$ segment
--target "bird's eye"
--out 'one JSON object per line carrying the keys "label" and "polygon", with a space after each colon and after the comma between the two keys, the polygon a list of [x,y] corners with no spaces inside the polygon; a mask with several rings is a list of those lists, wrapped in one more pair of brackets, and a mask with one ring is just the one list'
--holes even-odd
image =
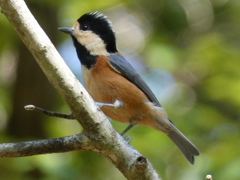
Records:
{"label": "bird's eye", "polygon": [[87,25],[82,25],[81,28],[83,31],[89,30],[89,26]]}

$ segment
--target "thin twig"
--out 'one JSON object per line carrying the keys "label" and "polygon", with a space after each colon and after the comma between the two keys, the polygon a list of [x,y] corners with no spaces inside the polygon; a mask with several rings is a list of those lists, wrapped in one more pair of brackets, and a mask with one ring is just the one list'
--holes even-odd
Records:
{"label": "thin twig", "polygon": [[46,110],[42,108],[38,107],[34,105],[27,105],[23,107],[27,110],[35,110],[43,113],[49,116],[57,117],[71,120],[76,119],[74,118],[72,113],[68,115],[66,114],[58,113]]}

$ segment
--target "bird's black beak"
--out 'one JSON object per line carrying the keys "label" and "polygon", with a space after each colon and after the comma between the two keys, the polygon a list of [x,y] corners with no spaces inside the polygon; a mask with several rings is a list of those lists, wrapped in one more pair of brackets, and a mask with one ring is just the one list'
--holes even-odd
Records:
{"label": "bird's black beak", "polygon": [[73,33],[73,31],[71,27],[60,27],[57,29],[67,34],[72,35]]}

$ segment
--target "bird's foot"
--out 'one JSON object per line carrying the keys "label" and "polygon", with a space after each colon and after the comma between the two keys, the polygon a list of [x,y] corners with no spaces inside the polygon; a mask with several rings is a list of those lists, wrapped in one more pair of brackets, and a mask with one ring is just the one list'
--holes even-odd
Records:
{"label": "bird's foot", "polygon": [[108,103],[96,102],[96,104],[100,107],[105,106],[109,106],[113,107],[117,109],[121,109],[123,107],[123,103],[119,100],[118,99],[112,104],[113,103]]}

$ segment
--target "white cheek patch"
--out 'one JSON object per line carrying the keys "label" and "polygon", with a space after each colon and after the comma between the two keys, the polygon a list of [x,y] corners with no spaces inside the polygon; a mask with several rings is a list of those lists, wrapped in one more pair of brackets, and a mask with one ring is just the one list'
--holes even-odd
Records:
{"label": "white cheek patch", "polygon": [[80,23],[76,22],[73,27],[73,28],[74,33],[73,34],[76,38],[79,43],[85,47],[89,51],[91,55],[98,56],[102,55],[104,56],[108,56],[109,54],[106,49],[106,46],[103,40],[96,34],[89,30],[85,31],[79,29],[79,24]]}

